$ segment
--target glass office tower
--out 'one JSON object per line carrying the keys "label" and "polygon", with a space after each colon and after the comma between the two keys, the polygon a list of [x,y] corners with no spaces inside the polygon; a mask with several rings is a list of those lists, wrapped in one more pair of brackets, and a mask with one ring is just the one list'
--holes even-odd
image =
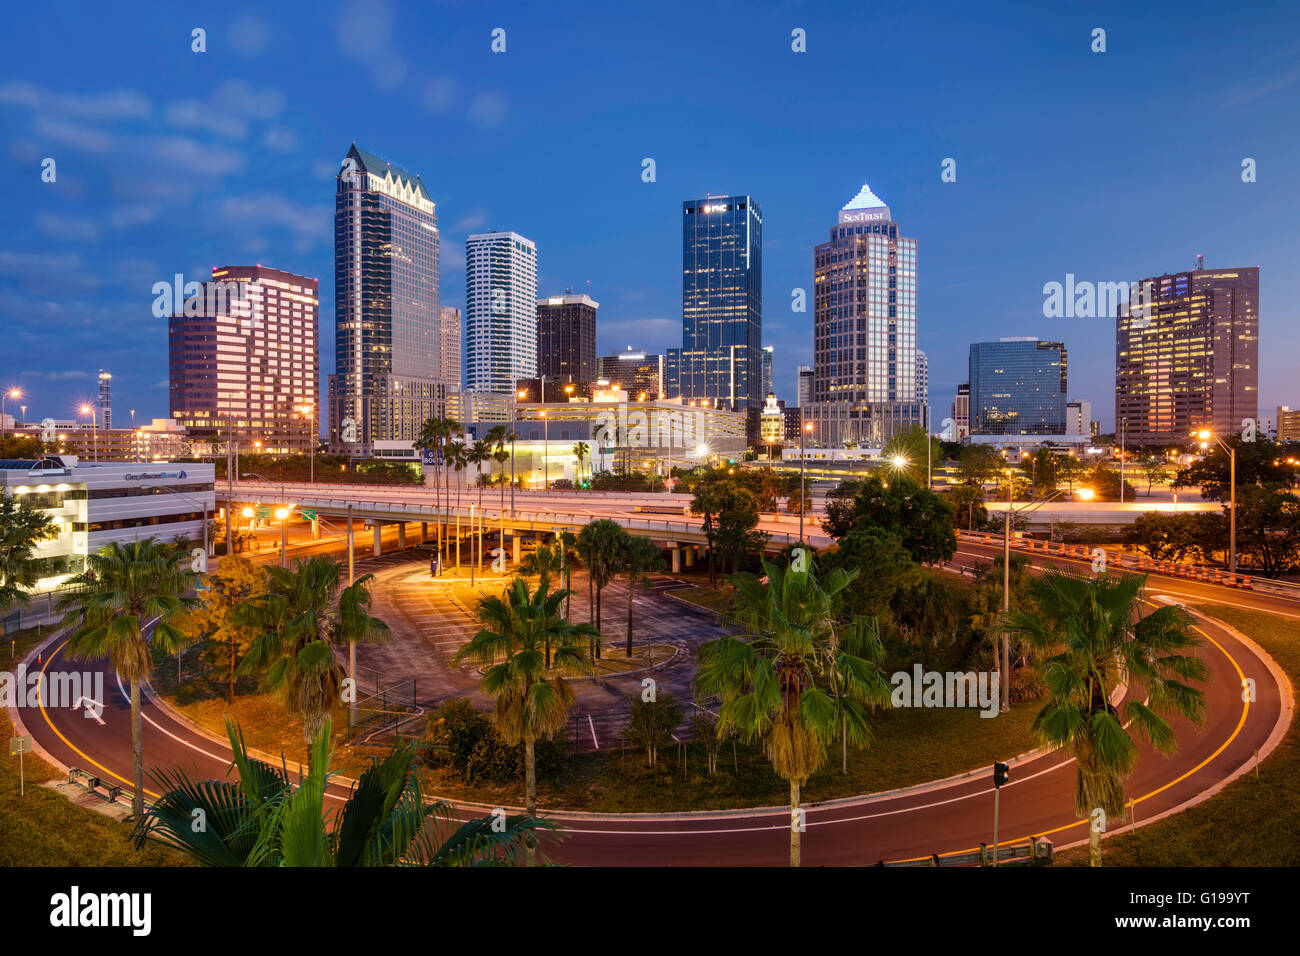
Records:
{"label": "glass office tower", "polygon": [[996,342],[975,343],[970,346],[969,371],[969,403],[970,435],[1062,435],[1066,434],[1067,352],[1062,343],[1041,341],[1032,337],[1005,337]]}
{"label": "glass office tower", "polygon": [[683,347],[667,350],[667,396],[707,401],[711,406],[749,413],[756,434],[758,412],[763,407],[762,380],[762,313],[761,272],[762,218],[760,207],[750,196],[715,196],[683,202]]}
{"label": "glass office tower", "polygon": [[336,372],[330,379],[330,442],[340,452],[360,457],[377,453],[380,447],[389,453],[417,437],[424,420],[441,414],[447,384],[442,381],[441,320],[439,301],[439,236],[434,204],[420,178],[352,144],[337,177],[335,226]]}

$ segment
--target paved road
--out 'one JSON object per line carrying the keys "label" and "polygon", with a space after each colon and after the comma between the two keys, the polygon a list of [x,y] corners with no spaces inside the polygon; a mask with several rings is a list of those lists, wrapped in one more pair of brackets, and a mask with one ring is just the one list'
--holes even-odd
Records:
{"label": "paved road", "polygon": [[[1168,760],[1142,745],[1136,771],[1126,783],[1126,793],[1134,796],[1139,824],[1194,798],[1248,768],[1256,751],[1277,740],[1292,711],[1291,690],[1283,678],[1280,685],[1259,653],[1217,625],[1204,620],[1198,628],[1207,641],[1202,652],[1210,669],[1207,722],[1202,731],[1176,722],[1180,751]],[[986,773],[905,793],[857,799],[808,809],[803,858],[808,865],[852,865],[969,850],[990,839],[993,792]],[[566,840],[551,856],[568,863],[611,865],[783,865],[788,858],[788,810],[776,809],[682,816],[551,814],[567,828]],[[1073,818],[1073,761],[1059,752],[1026,760],[1012,769],[1012,782],[1002,790],[1002,837],[1005,842],[1046,835],[1059,845],[1086,839],[1084,823]],[[103,726],[70,711],[23,712],[27,730],[51,757],[64,764],[96,769],[130,785],[129,706],[114,677],[108,674]],[[224,777],[229,762],[227,748],[179,724],[150,700],[145,705],[145,755],[150,765],[182,765],[199,777]],[[1184,581],[1153,579],[1149,597],[1210,597],[1246,607],[1273,610],[1282,602],[1295,617],[1295,605],[1276,598]],[[1254,677],[1259,688],[1256,703],[1241,701],[1242,676]],[[57,651],[47,658],[47,667],[68,667]],[[963,545],[963,552],[987,556],[993,549]]]}

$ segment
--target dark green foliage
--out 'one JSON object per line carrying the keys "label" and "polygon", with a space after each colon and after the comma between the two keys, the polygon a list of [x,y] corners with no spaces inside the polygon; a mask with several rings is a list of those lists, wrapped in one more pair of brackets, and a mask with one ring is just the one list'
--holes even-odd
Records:
{"label": "dark green foliage", "polygon": [[[468,783],[508,783],[523,779],[525,771],[524,744],[512,746],[505,742],[492,726],[489,717],[466,699],[453,699],[429,715],[428,726],[432,748],[430,759],[434,764],[451,767]],[[534,744],[539,775],[545,776],[560,771],[565,761],[565,739],[562,733],[551,739],[540,739]]]}

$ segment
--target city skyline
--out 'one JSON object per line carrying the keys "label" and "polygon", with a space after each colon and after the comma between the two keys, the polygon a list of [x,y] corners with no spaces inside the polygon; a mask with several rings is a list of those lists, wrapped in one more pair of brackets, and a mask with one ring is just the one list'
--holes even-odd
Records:
{"label": "city skyline", "polygon": [[[113,403],[146,419],[166,414],[166,336],[148,312],[151,285],[178,273],[201,282],[215,262],[254,262],[321,279],[322,376],[332,372],[329,202],[340,142],[363,142],[422,174],[446,221],[441,303],[463,308],[463,236],[491,227],[529,234],[543,252],[542,288],[581,288],[603,302],[597,352],[609,355],[631,345],[656,353],[678,343],[681,307],[672,220],[684,197],[729,188],[758,195],[765,212],[764,345],[774,346],[776,394],[791,403],[797,364],[811,364],[810,315],[789,310],[792,289],[812,290],[810,249],[825,238],[824,209],[865,180],[906,214],[909,232],[925,249],[916,346],[927,352],[934,421],[963,377],[969,342],[1021,334],[1062,341],[1072,350],[1072,393],[1091,399],[1109,431],[1114,370],[1113,323],[1107,318],[1050,319],[1042,315],[1043,286],[1071,274],[1101,282],[1190,269],[1198,252],[1209,267],[1260,266],[1261,338],[1280,340],[1300,290],[1292,268],[1300,240],[1268,213],[1297,201],[1297,185],[1284,171],[1297,136],[1275,111],[1295,108],[1280,42],[1238,23],[1208,39],[1185,26],[1155,38],[1156,11],[1108,11],[1111,51],[1092,55],[1086,41],[1091,22],[1068,12],[1044,12],[1031,19],[954,11],[937,29],[965,34],[964,49],[925,76],[914,93],[862,120],[862,131],[819,130],[834,103],[809,101],[863,14],[762,13],[739,29],[761,53],[764,74],[732,108],[735,118],[690,100],[688,89],[714,68],[698,67],[666,83],[662,104],[637,109],[627,122],[604,121],[605,139],[574,162],[520,149],[522,138],[539,135],[528,113],[535,98],[562,93],[606,117],[616,97],[590,82],[580,92],[546,69],[537,45],[584,31],[666,30],[616,12],[594,11],[588,26],[558,26],[524,14],[502,59],[491,61],[486,26],[462,10],[442,18],[458,42],[440,47],[441,68],[417,65],[413,36],[431,18],[416,13],[409,31],[378,15],[370,48],[348,41],[340,6],[291,37],[273,16],[239,8],[212,26],[208,58],[221,58],[231,76],[218,80],[181,41],[165,58],[169,87],[156,83],[157,65],[131,62],[141,43],[160,48],[181,25],[169,20],[97,53],[120,78],[116,92],[103,95],[92,70],[55,68],[20,52],[0,90],[14,175],[4,186],[15,228],[0,244],[0,291],[14,338],[4,384],[21,385],[33,411],[63,419],[95,396],[97,367],[113,369]],[[1171,141],[1137,147],[1116,161],[1107,136],[1075,138],[1059,162],[1059,136],[1025,140],[1018,125],[1035,105],[1061,117],[1105,117],[1111,130],[1137,119],[1122,92],[1138,80],[1169,111],[1144,125],[1173,130],[1189,111],[1230,122],[1232,143],[1205,147],[1178,133],[1179,164],[1160,166]],[[963,104],[1016,85],[1012,67],[970,74],[987,49],[1018,41],[1040,71],[1058,79],[978,122],[959,116]],[[1295,403],[1288,359],[1265,349],[1260,372],[1259,407]],[[377,91],[406,88],[417,110],[453,138],[405,128],[394,110],[367,105]],[[1225,66],[1213,88],[1192,76],[1192,62],[1211,45],[1253,50],[1249,64]],[[77,28],[59,28],[59,41],[74,55],[117,31],[110,20],[87,6]],[[654,57],[593,49],[590,66],[617,89]],[[310,83],[327,62],[343,61],[358,76],[357,91],[324,98]],[[483,63],[543,76],[536,91],[499,80],[447,85]],[[299,79],[277,71],[267,36],[318,51]],[[916,54],[915,15],[899,11],[880,25],[907,41],[881,55],[896,66]],[[694,159],[670,133],[686,115],[703,131],[705,148]],[[800,19],[811,40],[806,62],[789,50],[789,16]],[[36,50],[54,27],[19,9],[14,28],[31,32]],[[1159,218],[1132,217],[1133,203],[1146,194],[1172,202]],[[404,78],[385,75],[371,47],[406,64]],[[571,135],[579,121],[547,119],[546,137]],[[59,161],[57,182],[40,182],[41,159]],[[1241,181],[1242,158],[1259,162],[1258,182]],[[1143,37],[1141,63],[1115,37]],[[1000,243],[971,243],[972,230],[996,230]],[[956,159],[956,182],[941,181],[942,159]],[[239,152],[249,144],[272,161],[253,163]],[[894,141],[873,134],[906,120]],[[655,181],[643,181],[644,158],[655,159]],[[1194,185],[1197,204],[1172,203]],[[67,347],[40,347],[53,331]]]}

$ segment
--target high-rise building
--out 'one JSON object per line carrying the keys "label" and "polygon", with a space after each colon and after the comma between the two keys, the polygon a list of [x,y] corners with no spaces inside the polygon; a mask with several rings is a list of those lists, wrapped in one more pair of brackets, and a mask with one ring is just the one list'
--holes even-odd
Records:
{"label": "high-rise building", "polygon": [[970,435],[1066,435],[1067,351],[1062,343],[1041,341],[1033,337],[1005,337],[996,342],[973,343],[970,347],[969,371],[970,403]]}
{"label": "high-rise building", "polygon": [[461,311],[458,307],[442,306],[440,310],[440,343],[441,378],[446,384],[448,393],[459,390],[462,380],[462,348]]}
{"label": "high-rise building", "polygon": [[774,349],[771,345],[762,347],[762,371],[761,375],[762,391],[766,401],[766,396],[775,392],[774,383]]}
{"label": "high-rise building", "polygon": [[318,280],[258,265],[216,267],[198,295],[187,301],[181,313],[169,319],[170,413],[192,440],[224,452],[232,441],[244,450],[261,441],[260,451],[272,454],[308,453],[316,435],[319,405],[318,338]]}
{"label": "high-rise building", "polygon": [[1066,435],[1074,435],[1091,436],[1093,432],[1092,406],[1090,400],[1077,400],[1068,402],[1066,408],[1067,413],[1066,430]]}
{"label": "high-rise building", "polygon": [[538,374],[553,382],[593,382],[597,376],[596,349],[596,319],[598,304],[587,295],[574,294],[568,289],[565,294],[541,299],[537,303]]}
{"label": "high-rise building", "polygon": [[860,445],[877,445],[923,421],[923,403],[917,400],[916,356],[917,240],[903,237],[888,207],[865,184],[856,196],[840,210],[828,242],[815,248],[814,335],[814,374],[811,401],[803,416],[813,424],[816,441],[823,446],[835,446],[852,440]]}
{"label": "high-rise building", "polygon": [[1275,434],[1277,442],[1293,442],[1300,441],[1300,410],[1293,410],[1286,406],[1276,406]]}
{"label": "high-rise building", "polygon": [[105,429],[112,429],[111,386],[111,373],[101,369],[98,374],[99,398],[98,396],[99,426]]}
{"label": "high-rise building", "polygon": [[666,368],[668,397],[707,401],[713,407],[748,413],[752,438],[757,439],[757,416],[764,403],[762,388],[762,216],[760,206],[748,195],[714,196],[683,202],[683,347],[668,350]]}
{"label": "high-rise building", "polygon": [[801,407],[811,402],[814,374],[812,366],[800,365],[797,369],[797,381],[796,406]]}
{"label": "high-rise building", "polygon": [[435,205],[420,178],[352,144],[337,176],[335,223],[335,333],[336,373],[330,377],[330,439],[333,448],[355,457],[408,453],[425,419],[442,415],[447,385],[443,378],[439,284],[439,236]]}
{"label": "high-rise building", "polygon": [[622,386],[631,394],[645,393],[651,396],[660,396],[665,392],[664,356],[633,349],[630,345],[625,352],[598,358],[596,379]]}
{"label": "high-rise building", "polygon": [[952,414],[953,424],[951,441],[964,441],[970,437],[970,386],[968,382],[958,385],[952,406]]}
{"label": "high-rise building", "polygon": [[929,400],[928,391],[928,357],[924,351],[917,349],[915,355],[915,376],[914,374],[916,400],[923,405],[927,404]]}
{"label": "high-rise building", "polygon": [[1210,427],[1223,436],[1241,431],[1243,420],[1258,418],[1259,268],[1203,269],[1144,279],[1130,286],[1130,302],[1117,315],[1116,428],[1124,427],[1127,441],[1136,444],[1170,444],[1185,441],[1194,429]]}
{"label": "high-rise building", "polygon": [[517,379],[538,377],[537,249],[532,241],[514,232],[488,232],[467,237],[464,388],[468,390],[493,393],[512,393]]}

